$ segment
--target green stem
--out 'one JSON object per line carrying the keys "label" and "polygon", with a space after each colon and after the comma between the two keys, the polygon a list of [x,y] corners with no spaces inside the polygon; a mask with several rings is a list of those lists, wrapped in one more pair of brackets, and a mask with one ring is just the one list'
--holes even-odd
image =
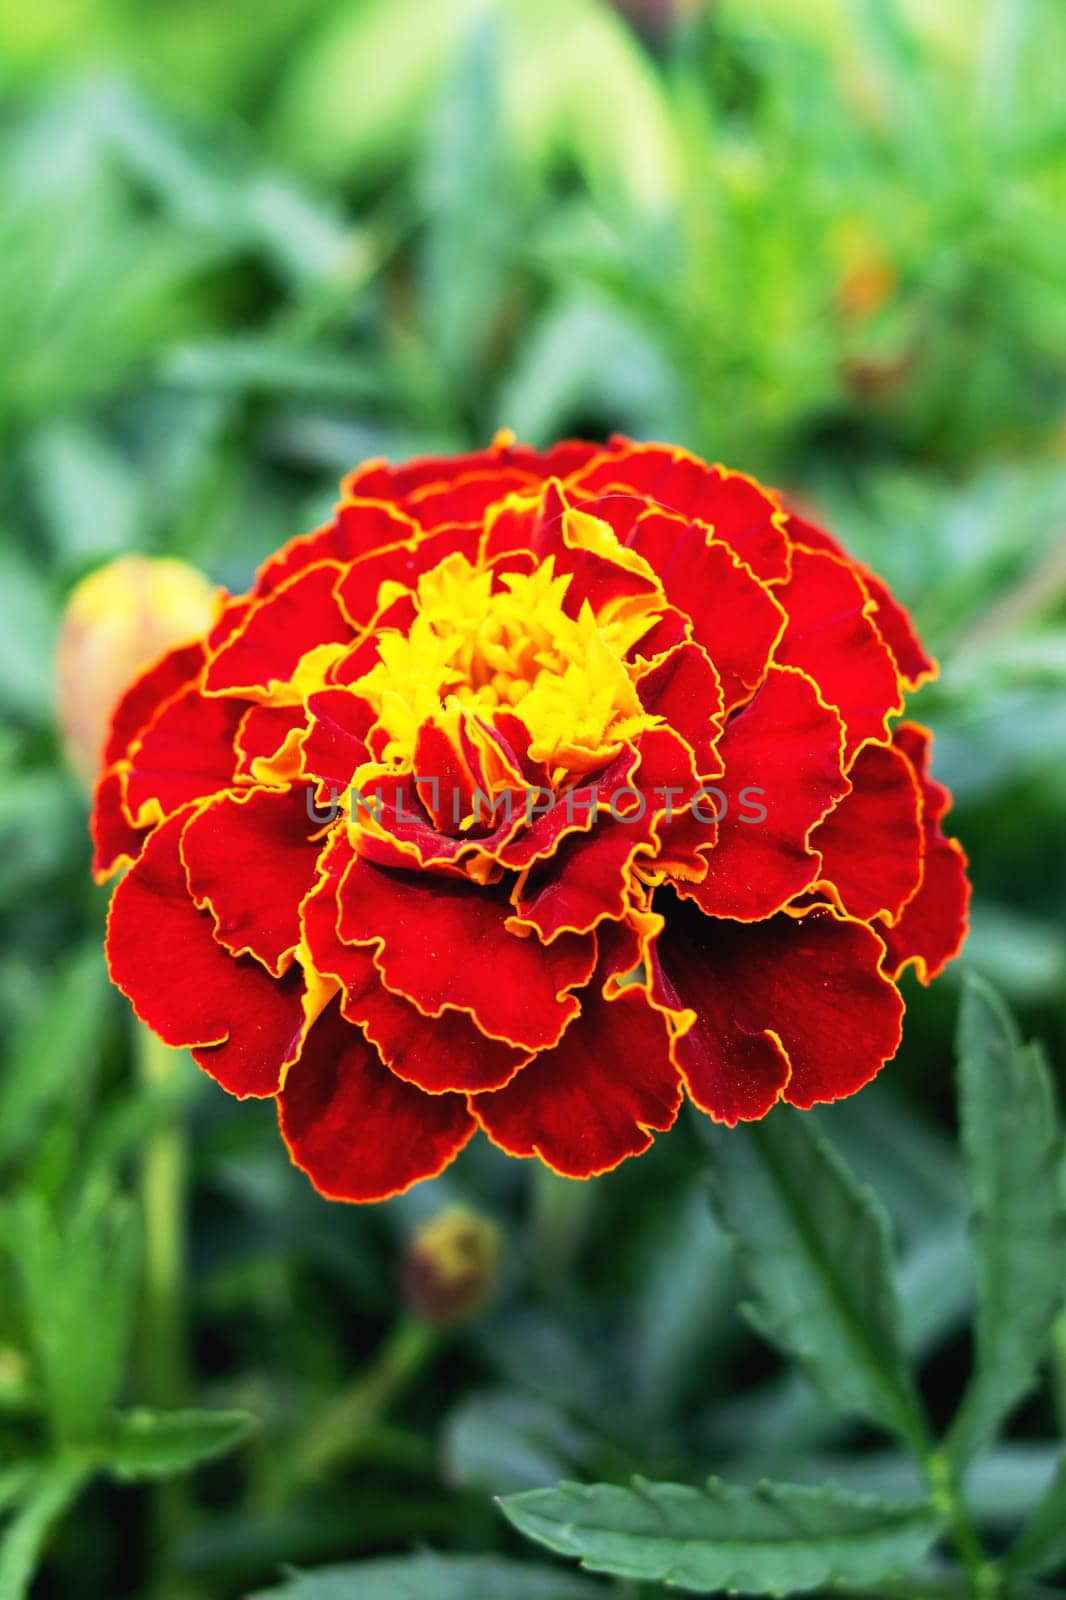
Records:
{"label": "green stem", "polygon": [[[154,1406],[173,1407],[182,1401],[186,1388],[183,1287],[185,1256],[186,1154],[182,1129],[174,1120],[153,1129],[144,1145],[139,1176],[145,1247],[143,1291],[141,1360],[145,1398]],[[181,1057],[140,1024],[136,1036],[136,1061],[141,1086],[154,1097],[179,1068]]]}
{"label": "green stem", "polygon": [[1052,1388],[1057,1422],[1060,1435],[1066,1436],[1066,1311],[1058,1316],[1053,1328],[1051,1361],[1052,1365]]}
{"label": "green stem", "polygon": [[573,1276],[590,1220],[592,1189],[588,1182],[564,1178],[537,1160],[532,1167],[531,1223],[534,1279],[543,1293],[553,1295]]}
{"label": "green stem", "polygon": [[[149,1404],[165,1409],[181,1405],[187,1390],[184,1295],[186,1182],[187,1168],[184,1132],[175,1118],[151,1129],[141,1155],[139,1183],[144,1241],[144,1257],[139,1356],[142,1392]],[[190,1600],[189,1591],[167,1573],[168,1554],[189,1518],[185,1484],[174,1479],[157,1483],[151,1501],[152,1547],[158,1554],[157,1588],[162,1600]],[[181,1057],[142,1025],[137,1023],[134,1046],[137,1075],[143,1095],[155,1098],[180,1068]]]}
{"label": "green stem", "polygon": [[397,1322],[380,1347],[370,1365],[355,1382],[335,1396],[308,1429],[296,1452],[296,1470],[299,1477],[319,1477],[359,1455],[391,1406],[425,1368],[440,1346],[441,1330],[410,1316]]}
{"label": "green stem", "polygon": [[945,1520],[957,1552],[969,1579],[971,1600],[994,1600],[1001,1594],[1001,1575],[996,1565],[987,1558],[969,1510],[964,1501],[957,1473],[946,1452],[938,1448],[931,1448],[925,1453],[923,1463],[933,1503]]}

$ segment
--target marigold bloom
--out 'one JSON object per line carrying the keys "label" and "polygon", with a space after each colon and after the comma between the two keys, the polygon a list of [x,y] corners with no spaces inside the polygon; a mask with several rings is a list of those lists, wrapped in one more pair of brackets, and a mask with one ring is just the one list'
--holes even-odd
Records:
{"label": "marigold bloom", "polygon": [[[949,797],[929,776],[929,734],[899,717],[905,694],[935,671],[903,611],[876,577],[753,480],[661,445],[565,443],[541,455],[501,435],[489,450],[462,458],[366,465],[348,477],[334,521],[269,559],[250,594],[226,600],[210,634],[164,658],[132,685],[116,714],[93,812],[98,874],[129,867],[114,893],[107,936],[111,974],[145,1022],[239,1096],[275,1096],[291,1157],[329,1197],[374,1201],[444,1169],[479,1127],[502,1149],[584,1178],[640,1152],[676,1119],[683,1092],[715,1120],[759,1119],[781,1098],[801,1108],[855,1093],[897,1050],[903,1006],[894,980],[909,963],[927,982],[960,948],[968,895],[963,851],[941,828]],[[330,797],[355,795],[331,821]]]}

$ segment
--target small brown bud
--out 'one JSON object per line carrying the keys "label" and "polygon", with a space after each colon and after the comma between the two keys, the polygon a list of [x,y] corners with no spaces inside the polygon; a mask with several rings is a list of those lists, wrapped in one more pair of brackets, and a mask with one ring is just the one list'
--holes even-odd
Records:
{"label": "small brown bud", "polygon": [[409,1244],[401,1266],[401,1284],[405,1298],[416,1315],[433,1324],[451,1326],[471,1320],[482,1309],[496,1285],[499,1254],[499,1234],[494,1224],[483,1216],[460,1205],[444,1210],[419,1230]]}

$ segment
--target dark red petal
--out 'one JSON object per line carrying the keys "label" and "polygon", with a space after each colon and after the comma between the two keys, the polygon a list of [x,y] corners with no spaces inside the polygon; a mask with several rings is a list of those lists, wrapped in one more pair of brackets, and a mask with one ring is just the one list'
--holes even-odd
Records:
{"label": "dark red petal", "polygon": [[359,1202],[379,1201],[403,1192],[420,1180],[438,1175],[467,1143],[476,1126],[461,1095],[428,1095],[390,1073],[357,1028],[343,1020],[335,1003],[312,1026],[300,1058],[289,1071],[278,1099],[280,1128],[294,1163],[308,1175],[317,1190],[327,1198]]}
{"label": "dark red petal", "polygon": [[114,769],[101,775],[94,789],[90,828],[94,848],[92,868],[96,882],[105,881],[116,869],[130,864],[138,856],[147,830],[133,828],[129,821],[124,804],[124,773]]}
{"label": "dark red petal", "polygon": [[693,639],[707,650],[721,681],[726,709],[748,698],[752,689],[761,681],[774,648],[786,625],[786,615],[769,589],[759,581],[726,544],[715,538],[710,540],[701,524],[687,525],[679,519],[653,510],[642,514],[633,529],[629,544],[659,573],[668,601],[691,619]]}
{"label": "dark red petal", "polygon": [[581,995],[581,1015],[566,1032],[558,1046],[539,1055],[504,1088],[493,1093],[471,1096],[471,1108],[493,1142],[515,1156],[538,1156],[559,1173],[581,1179],[609,1170],[650,1147],[653,1131],[667,1130],[675,1120],[682,1095],[676,1069],[671,1063],[666,1022],[637,984],[621,990],[612,1000],[603,996],[602,973]]}
{"label": "dark red petal", "polygon": [[190,813],[182,811],[159,826],[148,841],[141,856],[115,890],[108,919],[107,954],[111,978],[131,1002],[137,1015],[170,1046],[193,1048],[197,1060],[227,1091],[241,1097],[274,1095],[285,1067],[298,1054],[304,1026],[302,976],[296,968],[278,983],[252,958],[233,959],[214,939],[210,914],[197,910],[189,894],[179,846]]}
{"label": "dark red petal", "polygon": [[887,945],[886,968],[896,976],[912,961],[920,982],[929,983],[960,950],[967,934],[970,893],[966,854],[957,840],[944,835],[941,822],[950,804],[949,792],[929,775],[931,737],[925,728],[905,723],[895,730],[895,744],[908,758],[922,788],[924,855],[921,882],[915,895],[907,902],[896,925],[883,933]]}
{"label": "dark red petal", "polygon": [[822,854],[821,880],[834,885],[845,912],[866,921],[881,913],[894,920],[917,888],[922,872],[921,796],[912,768],[902,753],[887,745],[863,745],[848,771],[852,788],[811,835],[811,846]]}
{"label": "dark red petal", "polygon": [[343,688],[329,688],[311,695],[307,703],[312,725],[303,747],[304,771],[306,776],[336,791],[338,800],[345,796],[358,768],[368,760],[366,738],[377,716],[365,701]]}
{"label": "dark red petal", "polygon": [[345,565],[374,551],[418,535],[417,525],[395,508],[378,503],[356,501],[339,505],[332,521],[311,533],[291,540],[261,567],[256,579],[255,594],[261,596],[278,588],[306,567],[328,559]]}
{"label": "dark red petal", "polygon": [[671,908],[657,947],[668,998],[696,1014],[692,1028],[677,1044],[678,1059],[694,1101],[716,1119],[730,1124],[763,1116],[779,1096],[802,1108],[851,1095],[872,1078],[899,1047],[903,1006],[896,988],[880,971],[883,944],[868,927],[819,907],[801,916],[780,915],[756,924],[722,923],[703,918],[690,907]]}
{"label": "dark red petal", "polygon": [[747,476],[708,465],[683,450],[661,445],[632,445],[624,439],[612,439],[613,452],[594,460],[588,469],[576,475],[575,482],[585,491],[627,490],[636,493],[665,510],[713,528],[717,538],[728,544],[754,573],[763,581],[777,581],[787,576],[789,545],[784,529],[785,516],[774,496]]}
{"label": "dark red petal", "polygon": [[847,564],[829,553],[794,550],[791,579],[776,592],[789,613],[789,623],[775,655],[778,661],[801,668],[815,680],[827,702],[839,709],[845,722],[847,758],[867,739],[886,740],[889,718],[902,709],[899,678],[891,655],[866,611],[872,607],[860,578]]}
{"label": "dark red petal", "polygon": [[308,818],[306,790],[303,786],[282,792],[258,788],[239,796],[224,793],[200,808],[185,828],[181,847],[189,888],[197,905],[212,913],[216,938],[233,956],[252,955],[277,978],[291,965],[300,935],[299,905],[313,884],[321,848],[321,824]]}
{"label": "dark red petal", "polygon": [[864,564],[853,560],[839,542],[819,526],[794,513],[789,513],[788,530],[794,542],[816,549],[827,550],[851,563],[859,573],[870,597],[874,602],[873,618],[907,688],[913,690],[936,675],[937,664],[924,650],[906,610],[895,598],[884,582]]}
{"label": "dark red petal", "polygon": [[324,562],[301,571],[285,585],[256,602],[241,627],[213,658],[205,675],[205,689],[214,694],[250,693],[253,698],[290,682],[303,655],[319,646],[349,642],[354,631],[333,593],[343,570],[337,563]]}
{"label": "dark red petal", "polygon": [[244,714],[235,737],[235,745],[238,753],[237,772],[242,777],[254,778],[262,772],[256,763],[267,762],[278,756],[291,736],[306,726],[306,713],[302,705],[253,704]]}
{"label": "dark red petal", "polygon": [[375,958],[387,987],[409,999],[424,1014],[439,1017],[446,1008],[469,1012],[486,1034],[532,1051],[554,1045],[579,1008],[571,990],[587,982],[595,965],[595,936],[564,935],[547,948],[534,937],[521,938],[507,931],[503,923],[510,911],[504,887],[483,887],[464,879],[385,870],[358,858],[347,870],[341,887],[339,935],[348,943],[381,942]]}
{"label": "dark red petal", "polygon": [[126,779],[125,798],[132,821],[139,826],[158,821],[186,804],[222,790],[234,781],[237,759],[235,740],[245,706],[236,700],[221,700],[207,696],[193,686],[166,703],[133,747]]}
{"label": "dark red petal", "polygon": [[344,990],[342,1007],[345,1019],[360,1026],[392,1072],[430,1093],[500,1088],[529,1058],[529,1053],[486,1037],[466,1013],[446,1010],[439,1019],[427,1018],[402,997],[385,989],[369,946],[343,945],[335,931],[339,913],[337,892],[341,868],[352,855],[345,838],[339,836],[323,858],[323,877],[301,908],[307,944],[317,971],[338,981]]}
{"label": "dark red petal", "polygon": [[719,746],[726,772],[718,786],[722,796],[708,796],[707,811],[721,814],[716,847],[707,854],[707,875],[703,882],[685,889],[708,915],[753,920],[769,916],[811,885],[819,874],[819,857],[807,843],[810,830],[849,789],[842,767],[842,729],[839,715],[823,703],[813,682],[801,672],[774,666],[751,702],[727,724]]}
{"label": "dark red petal", "polygon": [[142,672],[128,687],[113,714],[110,733],[103,757],[103,765],[110,766],[124,757],[133,741],[142,732],[164,702],[174,697],[197,678],[205,659],[204,645],[197,641],[171,650]]}
{"label": "dark red petal", "polygon": [[462,554],[472,563],[477,554],[481,531],[479,527],[458,527],[447,524],[429,534],[420,533],[408,541],[381,549],[354,562],[346,568],[337,589],[337,597],[354,628],[368,627],[373,621],[380,628],[381,586],[386,583],[398,584],[413,591],[420,577],[429,572],[450,554]]}
{"label": "dark red petal", "polygon": [[[515,903],[517,917],[533,926],[545,941],[555,940],[565,930],[585,934],[605,919],[621,919],[628,909],[631,889],[631,868],[638,857],[653,858],[667,818],[683,810],[699,786],[692,764],[691,749],[669,728],[652,728],[641,735],[638,747],[639,765],[631,778],[606,790],[606,809],[597,812],[591,831],[574,833],[563,839],[550,857],[527,874]],[[705,832],[700,842],[709,844],[714,836]]]}
{"label": "dark red petal", "polygon": [[682,643],[667,652],[657,664],[640,679],[638,686],[642,705],[647,712],[660,716],[692,749],[697,774],[704,779],[719,776],[723,769],[722,759],[717,747],[722,733],[722,696],[717,674],[706,651],[696,643]]}

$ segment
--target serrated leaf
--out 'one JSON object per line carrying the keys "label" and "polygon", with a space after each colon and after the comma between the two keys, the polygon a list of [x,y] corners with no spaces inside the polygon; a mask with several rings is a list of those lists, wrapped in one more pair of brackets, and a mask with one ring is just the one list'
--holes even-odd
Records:
{"label": "serrated leaf", "polygon": [[824,1399],[834,1410],[860,1415],[899,1435],[917,1452],[925,1445],[920,1407],[901,1341],[898,1297],[893,1280],[887,1221],[873,1193],[860,1187],[841,1158],[808,1118],[782,1107],[757,1125],[731,1130],[712,1126],[712,1190],[721,1221],[735,1242],[738,1265],[756,1299],[749,1314],[762,1335],[802,1364]]}
{"label": "serrated leaf", "polygon": [[355,1600],[441,1600],[594,1600],[603,1593],[601,1587],[567,1573],[500,1558],[447,1556],[426,1552],[414,1556],[367,1561],[294,1574],[286,1583],[254,1596],[250,1600]]}
{"label": "serrated leaf", "polygon": [[242,1442],[256,1426],[255,1419],[246,1412],[193,1410],[166,1412],[139,1409],[117,1416],[104,1445],[107,1468],[117,1477],[126,1480],[171,1476],[189,1471],[202,1463],[224,1454]]}
{"label": "serrated leaf", "polygon": [[730,1486],[712,1479],[704,1489],[674,1484],[656,1484],[637,1478],[631,1487],[565,1484],[504,1499],[500,1508],[517,1529],[555,1552],[579,1558],[588,1570],[700,1592],[724,1590],[748,1594],[783,1594],[839,1583],[860,1588],[913,1570],[921,1563],[938,1532],[938,1521],[929,1507],[852,1494],[832,1486],[821,1488],[766,1483],[753,1487]]}
{"label": "serrated leaf", "polygon": [[1050,1071],[1037,1046],[1022,1046],[1011,1016],[994,990],[980,979],[968,977],[960,1014],[958,1051],[961,1135],[972,1202],[972,1227],[978,1291],[975,1365],[973,1375],[947,1439],[947,1448],[957,1467],[967,1465],[995,1436],[1002,1423],[1030,1388],[1066,1290],[1066,1211],[1059,1172],[1062,1138]]}
{"label": "serrated leaf", "polygon": [[1066,1454],[1064,1454],[1046,1491],[1033,1510],[1018,1539],[1007,1555],[1004,1565],[1009,1576],[1036,1575],[1053,1572],[1066,1565]]}

